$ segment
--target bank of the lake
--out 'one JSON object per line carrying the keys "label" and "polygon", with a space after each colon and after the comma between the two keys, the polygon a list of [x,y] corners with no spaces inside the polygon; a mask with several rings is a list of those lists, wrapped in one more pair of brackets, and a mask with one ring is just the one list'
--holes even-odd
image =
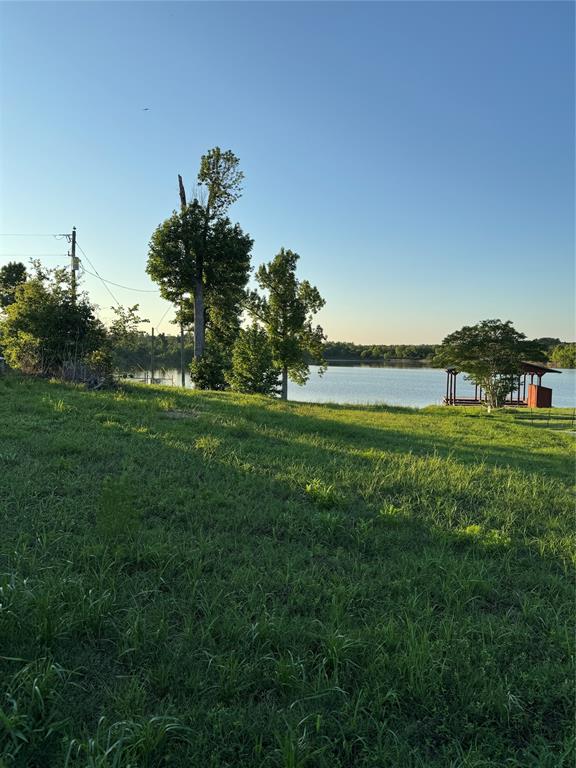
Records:
{"label": "bank of the lake", "polygon": [[569,413],[556,412],[551,420],[525,420],[526,414],[443,408],[416,410],[283,403],[271,399],[135,385],[118,392],[97,392],[11,376],[0,378],[1,442],[0,567],[0,765],[25,767],[209,766],[350,768],[572,767],[573,699],[573,432]]}

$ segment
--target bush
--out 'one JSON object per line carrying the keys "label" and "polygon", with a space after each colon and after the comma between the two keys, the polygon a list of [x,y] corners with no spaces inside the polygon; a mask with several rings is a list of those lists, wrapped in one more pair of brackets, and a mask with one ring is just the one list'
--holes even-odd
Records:
{"label": "bush", "polygon": [[225,377],[225,372],[230,364],[226,357],[222,348],[218,344],[214,343],[207,347],[202,357],[198,360],[193,360],[190,366],[191,378],[196,388],[204,390],[223,390],[228,388],[228,384]]}
{"label": "bush", "polygon": [[272,349],[266,331],[260,328],[255,322],[249,328],[241,330],[233,348],[232,357],[232,367],[227,376],[227,380],[232,390],[245,393],[256,393],[270,395],[279,393],[279,370],[274,367]]}
{"label": "bush", "polygon": [[[0,325],[0,338],[4,355],[9,365],[28,374],[42,375],[71,378],[70,372],[83,371],[86,376],[91,356],[106,347],[106,332],[104,326],[95,316],[95,310],[84,294],[73,299],[66,273],[62,270],[43,271],[38,270],[36,276],[15,288],[14,301],[5,308]],[[99,367],[105,361],[100,356]]]}

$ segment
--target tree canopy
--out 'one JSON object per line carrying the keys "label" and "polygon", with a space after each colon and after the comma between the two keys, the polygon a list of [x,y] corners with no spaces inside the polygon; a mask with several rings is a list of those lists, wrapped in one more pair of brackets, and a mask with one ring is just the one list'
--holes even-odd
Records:
{"label": "tree canopy", "polygon": [[17,287],[26,281],[27,277],[27,271],[25,265],[19,262],[9,262],[0,268],[0,308],[5,308],[14,301],[15,293]]}
{"label": "tree canopy", "polygon": [[248,305],[251,313],[264,327],[268,335],[275,364],[280,368],[282,378],[281,397],[287,400],[287,388],[288,376],[297,383],[302,384],[308,380],[310,358],[324,367],[323,350],[324,333],[320,325],[313,326],[314,315],[324,306],[325,302],[318,290],[307,281],[299,281],[296,276],[296,268],[299,257],[297,253],[282,248],[272,261],[259,267],[256,273],[256,279],[260,288],[266,292],[263,296],[254,291],[249,294]]}
{"label": "tree canopy", "polygon": [[25,372],[49,375],[63,375],[63,368],[72,361],[76,364],[86,360],[95,352],[103,347],[106,337],[105,328],[95,315],[95,310],[85,294],[80,294],[74,301],[70,288],[70,275],[63,269],[48,270],[42,269],[15,289],[13,300],[5,309],[0,326],[0,339],[5,357],[10,365]]}
{"label": "tree canopy", "polygon": [[240,328],[240,316],[250,269],[250,257],[253,241],[237,224],[233,224],[226,215],[228,208],[240,195],[243,175],[238,166],[240,162],[231,151],[222,152],[217,146],[201,158],[197,194],[191,203],[187,203],[183,183],[180,177],[181,209],[159,225],[151,237],[147,267],[147,272],[160,287],[161,295],[175,304],[180,314],[179,319],[193,322],[195,343],[194,354],[198,376],[197,384],[204,380],[199,363],[208,343],[212,360],[206,362],[205,368],[211,368],[216,358],[225,359],[215,347],[221,343],[231,347]]}
{"label": "tree canopy", "polygon": [[556,345],[550,352],[549,356],[553,363],[563,368],[576,368],[576,343],[564,343]]}
{"label": "tree canopy", "polygon": [[246,329],[241,329],[232,351],[232,366],[226,377],[231,389],[238,392],[274,395],[278,393],[280,372],[274,364],[272,348],[266,331],[255,322]]}

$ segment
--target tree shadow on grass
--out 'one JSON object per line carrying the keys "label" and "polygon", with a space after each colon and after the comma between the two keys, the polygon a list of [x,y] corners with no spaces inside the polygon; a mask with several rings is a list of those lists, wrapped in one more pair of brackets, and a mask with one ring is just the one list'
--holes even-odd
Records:
{"label": "tree shadow on grass", "polygon": [[[342,450],[361,451],[375,450],[426,455],[437,453],[467,464],[483,462],[496,466],[511,467],[527,472],[558,477],[570,482],[573,477],[573,464],[570,460],[568,445],[565,454],[548,452],[550,447],[558,450],[558,446],[550,446],[548,441],[540,438],[527,427],[519,425],[525,445],[504,445],[500,442],[505,433],[475,434],[473,430],[485,427],[490,430],[501,428],[505,430],[511,421],[497,422],[489,420],[475,424],[477,416],[446,414],[441,422],[456,420],[461,432],[451,437],[432,432],[438,415],[435,411],[433,419],[423,411],[375,406],[368,408],[329,405],[311,406],[309,413],[301,414],[301,404],[282,404],[259,397],[253,405],[244,403],[239,406],[233,401],[214,395],[219,412],[241,419],[260,427],[271,427],[299,435],[318,435],[327,441],[332,440],[346,444]],[[376,426],[343,422],[321,417],[317,414],[336,412],[367,412],[383,416],[383,424]],[[404,431],[395,426],[393,417],[399,414],[409,420]],[[387,414],[393,419],[390,423],[385,422]]]}

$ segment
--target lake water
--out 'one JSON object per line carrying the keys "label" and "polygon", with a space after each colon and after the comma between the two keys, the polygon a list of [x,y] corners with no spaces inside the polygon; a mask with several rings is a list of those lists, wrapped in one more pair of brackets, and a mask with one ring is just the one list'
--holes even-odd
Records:
{"label": "lake water", "polygon": [[[397,366],[353,365],[335,365],[329,367],[323,376],[319,376],[317,367],[311,365],[311,375],[307,384],[302,387],[289,382],[289,399],[298,401],[367,404],[383,404],[416,407],[442,403],[446,388],[446,375],[444,370],[418,366],[401,367]],[[542,384],[553,388],[552,402],[555,407],[576,407],[576,370],[564,370],[559,374],[545,374]],[[474,388],[459,374],[457,382],[457,394],[465,397],[474,395]],[[168,383],[180,384],[180,378],[178,371],[167,371]],[[187,387],[192,385],[187,374]]]}

